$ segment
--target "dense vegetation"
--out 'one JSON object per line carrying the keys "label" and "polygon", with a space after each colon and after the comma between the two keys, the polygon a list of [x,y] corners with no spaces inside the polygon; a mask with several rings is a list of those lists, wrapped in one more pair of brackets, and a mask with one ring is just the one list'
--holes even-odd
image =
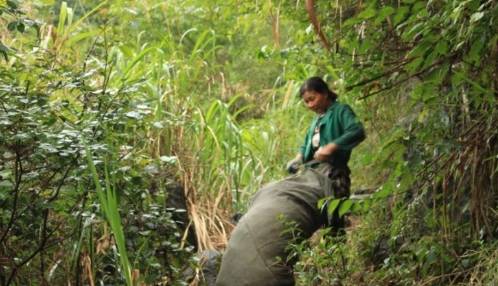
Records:
{"label": "dense vegetation", "polygon": [[[498,86],[498,4],[495,0],[436,1],[408,0],[284,1],[190,0],[100,1],[0,0],[0,285],[195,284],[202,279],[198,271],[186,276],[187,268],[197,269],[196,251],[223,248],[233,226],[230,216],[245,209],[250,196],[264,183],[284,176],[283,164],[294,155],[311,116],[295,95],[301,81],[312,75],[323,75],[340,95],[340,100],[351,104],[367,128],[368,139],[356,149],[352,159],[353,190],[364,189],[374,194],[368,199],[340,202],[340,213],[348,213],[352,224],[345,238],[319,233],[309,243],[291,246],[302,257],[296,266],[296,279],[300,285],[488,285],[498,284],[497,218],[498,178],[497,90]],[[186,197],[186,211],[170,202],[179,192]]]}

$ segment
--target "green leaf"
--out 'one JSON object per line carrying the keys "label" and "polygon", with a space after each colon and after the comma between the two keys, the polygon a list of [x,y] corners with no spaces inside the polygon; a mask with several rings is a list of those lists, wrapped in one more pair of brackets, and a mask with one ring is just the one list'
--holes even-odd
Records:
{"label": "green leaf", "polygon": [[422,63],[423,63],[424,59],[423,57],[417,57],[417,58],[405,66],[405,70],[411,73],[414,73]]}
{"label": "green leaf", "polygon": [[476,64],[478,64],[481,60],[481,52],[483,47],[485,43],[483,38],[481,38],[474,41],[468,54],[469,60]]}
{"label": "green leaf", "polygon": [[358,18],[364,19],[368,19],[374,17],[376,14],[376,10],[372,7],[368,7],[368,8],[361,12],[358,16]]}
{"label": "green leaf", "polygon": [[484,16],[484,12],[478,12],[473,14],[472,13],[470,20],[471,23],[473,23],[477,22],[483,18]]}
{"label": "green leaf", "polygon": [[92,15],[102,8],[103,6],[107,4],[108,1],[106,0],[105,1],[101,1],[97,6],[87,13],[78,19],[74,24],[70,26],[68,32],[70,32],[77,28],[84,20]]}
{"label": "green leaf", "polygon": [[71,46],[76,43],[87,38],[91,38],[96,36],[100,34],[100,31],[95,29],[90,31],[80,33],[70,37],[66,43],[66,46],[70,47]]}
{"label": "green leaf", "polygon": [[18,22],[17,25],[17,30],[22,33],[25,32],[25,27],[24,23],[20,22]]}
{"label": "green leaf", "polygon": [[419,57],[424,56],[427,51],[432,49],[433,48],[431,43],[427,41],[423,41],[423,42],[419,44],[408,53],[408,57],[411,58]]}
{"label": "green leaf", "polygon": [[420,1],[416,3],[415,3],[412,8],[413,13],[414,12],[417,12],[425,8],[427,4],[426,5],[425,1]]}
{"label": "green leaf", "polygon": [[392,193],[392,189],[385,185],[381,187],[379,191],[375,192],[373,196],[374,198],[378,198],[379,199],[388,197]]}
{"label": "green leaf", "polygon": [[13,0],[7,0],[7,5],[12,9],[17,9],[19,4],[18,3],[17,1]]}
{"label": "green leaf", "polygon": [[403,40],[407,41],[411,41],[414,38],[419,34],[426,28],[425,23],[424,23],[421,22],[414,25],[408,30],[402,34],[402,36]]}
{"label": "green leaf", "polygon": [[362,53],[368,53],[373,46],[374,48],[374,44],[373,42],[369,40],[366,40],[362,42],[359,48],[359,52]]}
{"label": "green leaf", "polygon": [[376,18],[375,21],[376,24],[380,24],[382,22],[389,16],[395,13],[395,9],[393,7],[389,6],[386,6],[381,9]]}
{"label": "green leaf", "polygon": [[399,7],[397,10],[393,20],[393,24],[396,26],[398,24],[404,19],[406,14],[409,12],[409,8],[405,6],[401,6],[403,7]]}
{"label": "green leaf", "polygon": [[362,22],[363,20],[361,18],[357,17],[353,17],[348,19],[343,23],[343,27],[345,28],[356,25],[357,24]]}
{"label": "green leaf", "polygon": [[7,26],[7,29],[10,31],[14,31],[16,29],[17,25],[17,21],[12,21],[14,22],[10,22]]}
{"label": "green leaf", "polygon": [[351,208],[351,210],[353,213],[357,213],[363,210],[363,202],[359,201],[355,202],[353,202],[353,204]]}
{"label": "green leaf", "polygon": [[0,52],[4,57],[5,60],[8,61],[8,56],[9,48],[6,46],[0,41]]}
{"label": "green leaf", "polygon": [[372,200],[370,199],[365,199],[363,204],[362,205],[362,211],[366,212],[367,211],[369,210],[371,203]]}
{"label": "green leaf", "polygon": [[435,51],[440,55],[446,55],[448,51],[448,45],[446,41],[444,40],[439,40],[435,48]]}
{"label": "green leaf", "polygon": [[385,18],[386,17],[395,13],[395,9],[393,7],[389,6],[384,6],[386,7],[383,7],[379,13],[379,17],[381,17],[381,16]]}
{"label": "green leaf", "polygon": [[156,49],[155,47],[150,47],[142,51],[135,57],[131,63],[131,64],[128,65],[123,73],[123,78],[127,78],[128,75],[137,64],[141,61],[142,61],[145,56],[152,51]]}
{"label": "green leaf", "polygon": [[340,202],[341,202],[341,199],[332,199],[334,200],[330,200],[326,203],[328,203],[327,208],[327,212],[329,216],[333,214],[333,213],[337,208],[338,207]]}
{"label": "green leaf", "polygon": [[352,200],[347,199],[347,200],[344,201],[339,208],[339,216],[341,217],[350,210],[353,204]]}
{"label": "green leaf", "polygon": [[59,37],[63,35],[63,32],[67,15],[67,2],[63,1],[60,8],[60,12],[59,16],[57,29],[57,33],[59,36]]}
{"label": "green leaf", "polygon": [[69,28],[72,24],[73,19],[74,15],[74,13],[73,9],[68,7],[67,10],[67,25]]}
{"label": "green leaf", "polygon": [[319,200],[318,203],[318,209],[320,209],[320,211],[323,211],[323,208],[328,200],[327,198],[323,198]]}

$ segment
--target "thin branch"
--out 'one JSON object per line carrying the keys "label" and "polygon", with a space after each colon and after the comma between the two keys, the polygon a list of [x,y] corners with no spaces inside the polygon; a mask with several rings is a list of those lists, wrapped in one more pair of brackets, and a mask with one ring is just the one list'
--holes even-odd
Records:
{"label": "thin branch", "polygon": [[[52,196],[47,200],[47,203],[49,203],[56,199],[67,177],[72,168],[70,167],[68,167],[65,172],[59,183],[59,184],[56,190]],[[79,152],[77,156],[73,161],[74,164],[78,159],[79,155]]]}
{"label": "thin branch", "polygon": [[414,58],[410,59],[406,59],[394,67],[384,72],[373,77],[359,82],[352,85],[345,87],[346,91],[349,91],[356,87],[365,85],[384,77],[388,76],[395,72],[400,70],[403,66],[411,62]]}
{"label": "thin branch", "polygon": [[316,12],[314,6],[314,0],[306,0],[305,6],[309,16],[310,21],[312,24],[322,44],[327,51],[331,51],[331,47],[328,41],[321,28],[320,23],[316,14]]}
{"label": "thin branch", "polygon": [[[5,285],[9,285],[16,276],[18,270],[29,262],[37,255],[41,252],[58,245],[65,240],[65,238],[59,239],[50,244],[47,245],[49,238],[62,227],[67,222],[61,221],[54,229],[47,233],[46,231],[47,227],[46,221],[44,221],[44,225],[43,227],[45,234],[39,244],[37,248],[28,256],[22,260],[19,264],[15,264],[9,277]],[[80,203],[79,200],[69,211],[70,214]],[[71,236],[75,234],[73,233]]]}
{"label": "thin branch", "polygon": [[449,56],[441,59],[435,62],[429,66],[425,68],[414,74],[407,76],[407,77],[397,81],[396,82],[385,87],[374,92],[370,93],[358,98],[358,100],[363,100],[374,95],[378,94],[391,89],[413,78],[420,76],[429,71],[434,67],[440,64],[453,56]]}
{"label": "thin branch", "polygon": [[[49,210],[48,208],[44,210],[43,221],[42,232],[42,236],[41,241],[46,241],[47,239],[47,226],[49,214]],[[45,270],[45,263],[44,250],[43,248],[40,252],[40,273],[42,281],[41,280],[42,283],[45,282],[45,274],[44,276]]]}
{"label": "thin branch", "polygon": [[14,198],[11,215],[5,231],[2,235],[0,239],[0,244],[3,243],[11,229],[14,223],[17,212],[18,202],[20,191],[20,187],[22,179],[23,173],[22,163],[21,160],[21,156],[19,153],[19,148],[18,144],[15,152],[16,154],[15,165],[16,175],[14,190]]}

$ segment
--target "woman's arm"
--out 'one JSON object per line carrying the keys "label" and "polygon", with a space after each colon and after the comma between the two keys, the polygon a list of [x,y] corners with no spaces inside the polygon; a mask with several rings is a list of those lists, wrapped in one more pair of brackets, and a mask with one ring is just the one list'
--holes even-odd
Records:
{"label": "woman's arm", "polygon": [[343,126],[343,134],[331,142],[338,145],[338,149],[345,150],[351,150],[366,138],[365,132],[363,126],[356,116],[351,108],[347,105],[345,105],[340,114],[339,118],[340,122]]}
{"label": "woman's arm", "polygon": [[332,154],[339,150],[351,150],[366,138],[365,133],[363,126],[356,116],[352,110],[348,105],[344,105],[343,109],[340,112],[339,117],[339,121],[344,131],[339,137],[335,139],[331,142],[321,147],[316,151],[314,155],[314,159],[322,161],[326,161]]}
{"label": "woman's arm", "polygon": [[339,146],[337,144],[333,143],[330,143],[326,145],[321,147],[316,151],[314,155],[314,159],[321,161],[325,161],[335,152],[339,149]]}

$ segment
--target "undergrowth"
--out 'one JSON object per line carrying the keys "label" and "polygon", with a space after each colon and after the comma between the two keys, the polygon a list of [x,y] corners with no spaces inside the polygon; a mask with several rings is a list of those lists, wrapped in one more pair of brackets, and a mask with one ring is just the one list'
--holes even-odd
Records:
{"label": "undergrowth", "polygon": [[[296,280],[302,285],[492,285],[497,283],[497,217],[498,155],[497,110],[498,68],[497,3],[491,0],[445,1],[319,1],[225,1],[175,0],[119,1],[28,1],[0,0],[0,263],[0,285],[117,284],[185,284],[184,270],[195,266],[194,251],[224,248],[234,225],[231,216],[246,209],[249,199],[263,184],[285,176],[283,164],[295,154],[311,117],[295,95],[301,82],[309,76],[322,75],[338,94],[341,101],[350,104],[366,127],[368,139],[356,149],[351,161],[353,189],[373,194],[369,200],[350,201],[345,211],[354,220],[345,238],[318,233],[309,244],[295,245],[295,253],[302,256],[296,267]],[[185,205],[174,207],[167,202],[178,194]]]}

